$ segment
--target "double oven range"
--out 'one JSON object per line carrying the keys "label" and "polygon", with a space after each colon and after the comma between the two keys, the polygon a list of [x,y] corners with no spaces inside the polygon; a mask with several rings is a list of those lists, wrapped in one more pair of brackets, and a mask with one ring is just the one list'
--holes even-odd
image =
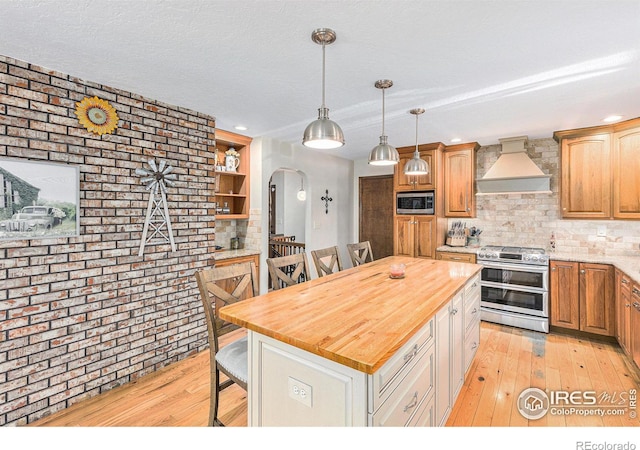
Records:
{"label": "double oven range", "polygon": [[491,246],[485,246],[478,251],[477,258],[478,264],[483,266],[481,278],[481,316],[482,320],[548,333],[549,329],[549,295],[548,291],[549,275],[549,259],[544,250],[539,248]]}

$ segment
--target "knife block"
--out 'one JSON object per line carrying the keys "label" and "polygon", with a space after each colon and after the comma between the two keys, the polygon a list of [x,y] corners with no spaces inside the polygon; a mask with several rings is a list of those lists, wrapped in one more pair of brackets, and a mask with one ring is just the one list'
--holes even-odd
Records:
{"label": "knife block", "polygon": [[446,245],[455,247],[459,247],[466,246],[466,236],[455,236],[451,237],[447,237],[446,241]]}

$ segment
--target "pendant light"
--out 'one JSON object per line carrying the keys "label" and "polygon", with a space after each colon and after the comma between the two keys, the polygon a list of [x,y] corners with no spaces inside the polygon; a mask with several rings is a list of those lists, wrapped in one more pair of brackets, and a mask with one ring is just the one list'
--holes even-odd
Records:
{"label": "pendant light", "polygon": [[384,133],[384,119],[385,111],[384,94],[385,90],[393,85],[392,80],[379,80],[375,82],[375,87],[382,90],[382,133],[380,137],[380,144],[373,148],[369,156],[369,164],[383,166],[397,164],[399,161],[399,155],[396,149],[387,143],[387,137]]}
{"label": "pendant light", "polygon": [[425,160],[421,159],[418,147],[418,116],[424,113],[426,111],[422,108],[417,108],[409,111],[410,113],[415,115],[416,119],[416,144],[415,151],[412,158],[405,164],[404,169],[404,175],[425,175],[429,173],[429,165]]}
{"label": "pendant light", "polygon": [[312,40],[317,44],[322,45],[322,104],[318,111],[318,119],[312,122],[306,127],[302,141],[305,146],[316,149],[332,149],[340,147],[344,145],[344,136],[340,126],[336,123],[329,119],[329,111],[325,104],[325,46],[333,43],[336,39],[336,35],[333,30],[326,28],[320,28],[313,31],[312,36]]}
{"label": "pendant light", "polygon": [[297,199],[300,201],[305,201],[306,199],[306,192],[304,189],[303,183],[303,179],[301,176],[301,187],[297,194]]}

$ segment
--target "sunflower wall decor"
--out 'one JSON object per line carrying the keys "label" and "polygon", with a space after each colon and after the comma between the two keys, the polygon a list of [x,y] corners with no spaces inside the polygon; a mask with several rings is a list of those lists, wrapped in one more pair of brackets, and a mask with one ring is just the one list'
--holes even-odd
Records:
{"label": "sunflower wall decor", "polygon": [[75,113],[78,117],[79,122],[89,131],[99,135],[112,133],[116,129],[119,118],[115,109],[105,100],[100,99],[97,97],[90,98],[86,96],[81,102],[77,102]]}

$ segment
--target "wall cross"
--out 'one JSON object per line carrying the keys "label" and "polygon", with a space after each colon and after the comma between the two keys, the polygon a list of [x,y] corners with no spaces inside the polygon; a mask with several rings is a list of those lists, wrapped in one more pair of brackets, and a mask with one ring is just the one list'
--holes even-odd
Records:
{"label": "wall cross", "polygon": [[328,214],[328,203],[334,200],[330,197],[329,198],[328,189],[326,189],[325,192],[325,196],[321,197],[321,201],[322,199],[325,203],[325,214]]}

